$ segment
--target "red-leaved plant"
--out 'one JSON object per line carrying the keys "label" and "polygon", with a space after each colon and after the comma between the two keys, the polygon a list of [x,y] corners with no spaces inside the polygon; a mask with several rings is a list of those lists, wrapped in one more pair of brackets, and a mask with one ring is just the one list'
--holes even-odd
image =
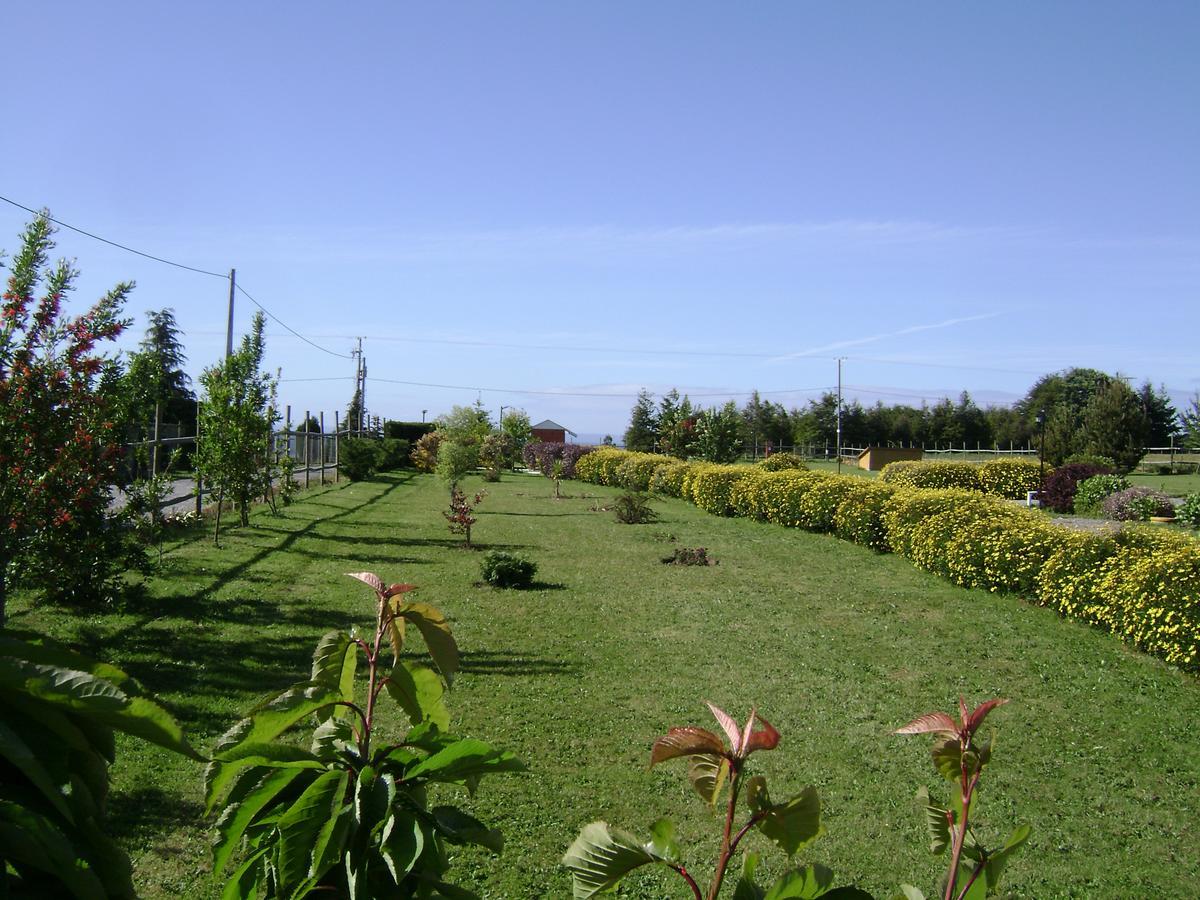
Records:
{"label": "red-leaved plant", "polygon": [[[991,759],[992,740],[976,741],[977,733],[987,715],[995,708],[1007,703],[1007,699],[989,699],[971,711],[960,696],[958,722],[944,712],[927,713],[896,730],[895,734],[932,734],[942,738],[932,748],[933,762],[940,774],[955,785],[950,805],[946,808],[934,803],[925,787],[918,792],[918,800],[925,812],[931,839],[931,849],[936,855],[951,849],[949,868],[942,889],[943,900],[979,900],[996,892],[1003,869],[1011,855],[1027,841],[1031,830],[1030,825],[1022,825],[1015,829],[1001,848],[990,851],[984,848],[970,827],[969,821],[982,772]],[[902,885],[900,900],[924,900],[925,895],[912,885]],[[964,857],[971,863],[963,866]]]}
{"label": "red-leaved plant", "polygon": [[[754,827],[780,847],[790,859],[823,833],[818,794],[811,785],[784,803],[772,803],[763,775],[746,776],[746,764],[751,752],[774,749],[780,741],[779,732],[753,710],[742,727],[725,712],[709,702],[710,708],[728,739],[728,745],[713,732],[693,726],[672,728],[653,744],[650,766],[676,758],[687,758],[687,775],[693,788],[714,810],[725,796],[722,838],[714,870],[706,893],[681,861],[673,823],[663,817],[651,825],[651,840],[643,842],[631,834],[599,821],[585,826],[562,860],[572,875],[575,899],[582,900],[613,890],[627,873],[646,864],[662,864],[679,874],[696,900],[715,900],[719,894],[729,865],[741,841]],[[854,887],[832,888],[833,871],[814,863],[785,872],[767,892],[754,883],[758,854],[749,853],[744,859],[742,873],[736,887],[736,897],[756,898],[819,897],[843,900],[869,900],[869,895]],[[739,801],[745,818],[738,826]]]}
{"label": "red-leaved plant", "polygon": [[477,520],[473,513],[474,509],[487,496],[487,492],[483,490],[477,492],[472,500],[468,500],[467,495],[456,485],[451,488],[451,496],[450,509],[443,513],[449,524],[449,529],[452,534],[464,534],[464,547],[471,548],[471,527]]}

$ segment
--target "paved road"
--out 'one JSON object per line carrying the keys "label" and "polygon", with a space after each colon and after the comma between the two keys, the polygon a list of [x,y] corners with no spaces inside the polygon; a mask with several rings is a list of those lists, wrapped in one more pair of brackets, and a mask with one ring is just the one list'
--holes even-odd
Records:
{"label": "paved road", "polygon": [[[185,512],[194,509],[195,480],[191,477],[173,479],[166,501],[162,507],[162,512]],[[114,509],[122,509],[126,502],[126,493],[114,487],[110,507]],[[318,466],[309,469],[310,484],[320,484],[321,470]],[[293,479],[303,486],[304,483],[304,469],[295,469]],[[335,473],[332,465],[326,465],[325,478],[328,483],[333,481]],[[206,487],[204,499],[206,505],[213,498]],[[278,484],[279,478],[273,483]]]}

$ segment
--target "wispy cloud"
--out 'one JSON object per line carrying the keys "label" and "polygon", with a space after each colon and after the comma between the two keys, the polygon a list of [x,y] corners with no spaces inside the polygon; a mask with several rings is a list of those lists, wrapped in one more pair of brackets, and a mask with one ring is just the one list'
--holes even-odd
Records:
{"label": "wispy cloud", "polygon": [[897,330],[856,338],[838,341],[772,358],[767,362],[776,363],[806,357],[830,353],[835,351],[921,332],[943,329],[967,323],[995,318],[1003,314],[996,312],[992,312],[965,317],[957,317],[933,323],[911,326]]}

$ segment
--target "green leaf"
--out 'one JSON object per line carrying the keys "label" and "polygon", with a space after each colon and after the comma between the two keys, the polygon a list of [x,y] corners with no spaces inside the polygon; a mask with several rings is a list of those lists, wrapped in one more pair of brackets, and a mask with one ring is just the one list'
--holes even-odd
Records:
{"label": "green leaf", "polygon": [[330,718],[323,722],[314,730],[310,749],[312,754],[318,758],[327,762],[331,762],[348,751],[357,757],[357,745],[353,727],[347,719]]}
{"label": "green leaf", "polygon": [[385,684],[389,694],[405,712],[414,726],[428,720],[442,729],[448,729],[450,717],[444,702],[444,690],[442,682],[438,675],[426,666],[409,662],[401,662],[394,667]]}
{"label": "green leaf", "polygon": [[457,645],[444,615],[432,605],[419,602],[407,602],[399,605],[396,611],[400,617],[415,624],[425,641],[431,657],[438,669],[449,685],[459,668],[459,655]]}
{"label": "green leaf", "polygon": [[767,791],[765,779],[760,775],[747,780],[747,791],[748,801],[755,814],[765,813],[756,826],[763,834],[778,845],[790,858],[825,832],[820,819],[820,801],[815,787],[808,786],[799,794],[784,803],[776,805],[772,804]]}
{"label": "green leaf", "polygon": [[901,883],[900,888],[901,893],[893,897],[892,900],[926,900],[925,894],[917,888],[911,885]]}
{"label": "green leaf", "polygon": [[231,790],[229,799],[215,826],[216,834],[213,847],[213,874],[215,879],[220,876],[247,828],[262,811],[287,787],[301,774],[301,770],[282,768],[263,771],[250,770],[243,772]]}
{"label": "green leaf", "polygon": [[832,885],[834,874],[831,869],[818,865],[809,865],[803,868],[786,872],[770,887],[763,900],[812,900],[824,894]]}
{"label": "green leaf", "polygon": [[874,897],[869,893],[861,889],[854,886],[841,886],[843,887],[834,888],[821,895],[824,900],[874,900]]}
{"label": "green leaf", "polygon": [[204,759],[188,743],[177,723],[162,707],[145,697],[132,696],[117,686],[117,682],[136,688],[132,679],[110,666],[91,663],[78,655],[63,651],[31,654],[75,661],[113,677],[114,681],[80,669],[67,668],[55,662],[39,662],[12,656],[2,656],[3,648],[19,645],[28,648],[24,642],[5,639],[0,641],[0,688],[28,695],[61,710],[71,712],[198,760]]}
{"label": "green leaf", "polygon": [[503,850],[503,837],[498,829],[490,829],[480,821],[455,807],[447,806],[439,806],[431,810],[438,831],[452,844],[474,844],[490,850],[499,856]]}
{"label": "green leaf", "polygon": [[666,862],[652,850],[652,844],[642,844],[629,832],[611,828],[606,822],[594,822],[584,827],[562,859],[562,863],[572,874],[574,900],[585,900],[615,888],[623,877],[635,869],[647,864]]}
{"label": "green leaf", "polygon": [[508,751],[498,751],[480,740],[463,739],[428,757],[409,771],[406,777],[411,780],[421,777],[440,782],[459,783],[472,776],[478,776],[492,772],[516,772],[526,770],[524,764]]}
{"label": "green leaf", "polygon": [[744,855],[741,875],[736,885],[733,900],[764,900],[765,891],[754,881],[759,862],[759,854],[752,852],[748,852]]}
{"label": "green leaf", "polygon": [[101,881],[79,856],[77,850],[63,833],[46,818],[11,801],[0,800],[0,845],[7,860],[45,872],[62,882],[74,896],[83,900],[106,900],[107,894]]}
{"label": "green leaf", "polygon": [[359,773],[355,787],[354,812],[358,828],[361,832],[364,840],[382,824],[390,812],[396,793],[395,779],[390,775],[379,776],[373,767],[365,766]]}
{"label": "green leaf", "polygon": [[675,824],[667,818],[660,818],[650,827],[651,839],[649,846],[650,851],[659,858],[672,863],[678,863],[680,855],[680,848],[675,836]]}
{"label": "green leaf", "polygon": [[222,894],[221,900],[254,900],[257,893],[257,885],[262,873],[262,869],[259,864],[270,848],[263,848],[253,853],[239,865],[227,883]]}
{"label": "green leaf", "polygon": [[961,746],[958,738],[948,738],[936,743],[931,749],[931,753],[934,765],[941,776],[947,780],[953,782],[959,781],[961,776]]}
{"label": "green leaf", "polygon": [[385,824],[382,832],[380,844],[380,853],[394,882],[399,886],[413,868],[420,857],[425,846],[425,836],[416,817],[402,811],[394,811]]}
{"label": "green leaf", "polygon": [[727,757],[710,754],[696,754],[688,758],[687,776],[694,790],[709,806],[715,806],[729,775],[730,767]]}
{"label": "green leaf", "polygon": [[329,870],[341,861],[347,841],[353,827],[354,818],[351,804],[346,804],[338,813],[323,824],[313,847],[308,877],[292,894],[293,900],[303,897],[319,887],[321,881]]}
{"label": "green leaf", "polygon": [[63,788],[45,767],[34,751],[18,732],[12,728],[4,721],[0,719],[0,756],[22,773],[64,819],[73,824],[75,820],[71,808],[66,799]]}
{"label": "green leaf", "polygon": [[935,855],[939,855],[951,845],[950,825],[947,816],[947,811],[932,802],[927,788],[923,787],[917,791],[916,799],[924,815],[930,839],[930,849]]}
{"label": "green leaf", "polygon": [[277,849],[278,891],[286,897],[312,873],[312,868],[317,861],[314,856],[322,829],[341,807],[349,778],[348,772],[332,771],[319,776],[300,796],[288,811],[282,815],[276,826],[279,834]]}
{"label": "green leaf", "polygon": [[[314,653],[310,681],[315,684],[321,684],[338,693],[343,701],[351,704],[354,700],[354,680],[358,655],[358,645],[347,633],[340,631],[331,631],[322,637]],[[349,708],[344,706],[333,707],[332,716],[343,717],[351,712]]]}
{"label": "green leaf", "polygon": [[1026,843],[1032,831],[1032,827],[1026,824],[1020,826],[1013,831],[1003,847],[989,856],[985,865],[984,879],[986,882],[989,895],[997,890],[1004,868],[1010,857]]}

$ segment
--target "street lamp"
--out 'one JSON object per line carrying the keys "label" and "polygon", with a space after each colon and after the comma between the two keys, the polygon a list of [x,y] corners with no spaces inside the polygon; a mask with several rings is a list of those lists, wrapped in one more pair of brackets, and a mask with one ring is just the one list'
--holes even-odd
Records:
{"label": "street lamp", "polygon": [[426,419],[426,415],[428,411],[427,409],[423,409],[422,412],[422,423],[425,423]]}

